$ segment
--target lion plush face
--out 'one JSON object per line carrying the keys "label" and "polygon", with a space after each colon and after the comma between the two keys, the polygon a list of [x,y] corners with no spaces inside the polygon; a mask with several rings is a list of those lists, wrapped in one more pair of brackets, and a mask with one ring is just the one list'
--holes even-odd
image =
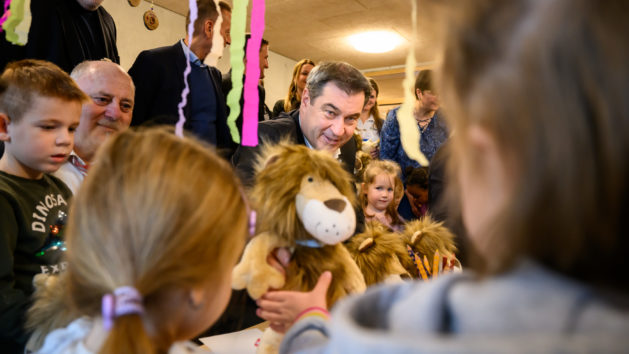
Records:
{"label": "lion plush face", "polygon": [[355,213],[349,200],[339,192],[337,188],[331,183],[314,174],[308,174],[302,178],[301,187],[299,192],[296,197],[296,211],[306,230],[316,239],[324,244],[332,245],[344,241],[353,234],[356,222]]}
{"label": "lion plush face", "polygon": [[293,244],[297,241],[315,240],[324,244],[333,244],[343,241],[353,234],[355,226],[355,213],[353,208],[356,203],[356,197],[351,185],[352,178],[329,153],[310,149],[304,146],[282,143],[275,145],[267,145],[258,159],[255,183],[249,195],[254,208],[258,214],[257,232],[271,232],[279,236],[288,244]]}

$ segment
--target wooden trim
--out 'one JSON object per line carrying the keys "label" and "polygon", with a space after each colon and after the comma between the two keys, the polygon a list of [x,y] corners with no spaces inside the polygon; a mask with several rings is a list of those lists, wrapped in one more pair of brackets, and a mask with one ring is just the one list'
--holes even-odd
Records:
{"label": "wooden trim", "polygon": [[[373,71],[363,72],[365,76],[372,77],[375,79],[376,77],[381,76],[401,74],[405,74],[405,69],[406,68],[402,67],[401,68],[389,69],[385,70]],[[429,64],[431,65],[424,65],[416,66],[414,71],[417,72],[426,69],[434,69],[434,64]]]}

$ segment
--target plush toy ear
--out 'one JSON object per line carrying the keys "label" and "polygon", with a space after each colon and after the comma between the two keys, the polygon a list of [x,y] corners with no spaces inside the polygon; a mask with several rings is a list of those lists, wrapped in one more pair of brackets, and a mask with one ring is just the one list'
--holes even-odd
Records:
{"label": "plush toy ear", "polygon": [[359,245],[358,249],[360,253],[368,249],[374,245],[374,241],[373,238],[370,237],[366,239]]}
{"label": "plush toy ear", "polygon": [[265,162],[264,165],[265,168],[274,163],[279,159],[279,155],[275,154],[270,156],[269,156]]}
{"label": "plush toy ear", "polygon": [[423,234],[422,230],[418,230],[412,235],[411,240],[411,244],[415,245],[415,244],[419,242],[423,236]]}
{"label": "plush toy ear", "polygon": [[355,161],[355,165],[354,167],[356,171],[358,171],[362,170],[363,166],[363,164],[362,162],[358,157]]}

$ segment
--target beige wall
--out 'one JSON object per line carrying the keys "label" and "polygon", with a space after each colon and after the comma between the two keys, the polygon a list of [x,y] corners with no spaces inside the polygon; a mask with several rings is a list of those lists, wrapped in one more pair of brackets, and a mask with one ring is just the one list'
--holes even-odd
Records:
{"label": "beige wall", "polygon": [[156,30],[150,31],[144,26],[143,17],[144,12],[150,9],[150,2],[142,1],[138,7],[131,7],[126,0],[106,0],[102,3],[105,8],[112,16],[116,24],[117,32],[117,44],[122,66],[127,70],[130,68],[139,53],[144,50],[173,44],[185,35],[185,17],[155,5],[154,10],[159,20],[159,26]]}
{"label": "beige wall", "polygon": [[[185,17],[158,6],[154,5],[154,11],[158,17],[160,25],[156,30],[150,31],[144,26],[143,15],[150,7],[150,2],[142,1],[138,7],[131,7],[126,0],[105,0],[102,5],[113,16],[117,29],[117,41],[118,49],[121,59],[121,66],[127,70],[130,68],[138,54],[143,50],[174,44],[185,35]],[[283,98],[287,91],[295,61],[270,51],[269,56],[269,67],[266,71],[265,85],[266,91],[266,102],[271,110],[277,99]],[[229,47],[226,47],[223,58],[218,61],[217,67],[225,74],[229,69]]]}
{"label": "beige wall", "polygon": [[[274,103],[279,99],[283,99],[286,94],[292,75],[292,71],[296,61],[273,52],[272,51],[273,44],[271,42],[269,45],[269,67],[265,72],[264,84],[266,93],[266,104],[272,111]],[[230,61],[229,46],[224,50],[223,57],[217,62],[217,68],[223,73],[228,73],[230,66]]]}

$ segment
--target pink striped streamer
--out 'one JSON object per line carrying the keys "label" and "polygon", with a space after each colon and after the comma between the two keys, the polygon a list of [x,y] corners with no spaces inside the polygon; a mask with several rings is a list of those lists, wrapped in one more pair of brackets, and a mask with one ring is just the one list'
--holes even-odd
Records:
{"label": "pink striped streamer", "polygon": [[[187,97],[190,91],[189,86],[187,79],[191,71],[190,61],[188,55],[190,54],[187,52],[183,54],[185,54],[186,58],[186,68],[183,74],[184,88],[181,94],[181,101],[178,106],[178,111],[179,119],[175,127],[175,134],[180,137],[183,137],[183,129],[186,119],[184,115],[183,110],[187,103]],[[190,21],[187,32],[188,34],[188,45],[192,42],[194,31],[194,24],[198,16],[198,11],[197,7],[196,0],[189,0],[190,17]]]}
{"label": "pink striped streamer", "polygon": [[244,88],[243,133],[242,145],[247,146],[254,146],[258,145],[258,138],[257,134],[258,124],[258,115],[259,97],[257,88],[260,76],[260,69],[259,54],[265,26],[264,20],[265,16],[265,0],[252,0],[251,27],[251,37],[247,44],[246,53],[246,74]]}
{"label": "pink striped streamer", "polygon": [[4,3],[4,13],[2,17],[0,17],[0,32],[1,34],[3,30],[2,25],[8,18],[10,15],[9,9],[10,7],[11,0],[5,0]]}

